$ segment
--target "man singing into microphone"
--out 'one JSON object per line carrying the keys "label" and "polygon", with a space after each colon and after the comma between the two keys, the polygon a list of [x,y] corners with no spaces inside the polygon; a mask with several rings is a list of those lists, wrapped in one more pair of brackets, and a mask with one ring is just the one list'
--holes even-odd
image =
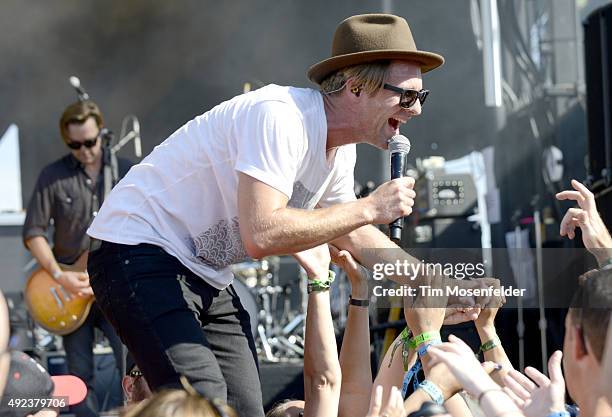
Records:
{"label": "man singing into microphone", "polygon": [[353,174],[356,156],[355,143],[368,143],[384,150],[401,125],[419,113],[427,95],[420,75],[443,64],[442,56],[417,50],[406,20],[392,15],[374,14],[353,16],[340,23],[334,35],[332,57],[310,67],[308,77],[320,86],[319,90],[270,85],[225,102],[182,126],[141,162],[116,186],[87,233],[101,242],[89,257],[90,281],[99,304],[134,357],[152,389],[179,385],[179,375],[185,375],[196,389],[210,397],[226,398],[241,416],[264,416],[253,336],[249,333],[248,316],[231,285],[233,277],[228,266],[249,256],[254,258],[298,252],[330,241],[360,258],[359,248],[398,248],[372,224],[386,224],[411,213],[414,195],[412,178],[400,178],[383,184],[366,198],[355,200]]}

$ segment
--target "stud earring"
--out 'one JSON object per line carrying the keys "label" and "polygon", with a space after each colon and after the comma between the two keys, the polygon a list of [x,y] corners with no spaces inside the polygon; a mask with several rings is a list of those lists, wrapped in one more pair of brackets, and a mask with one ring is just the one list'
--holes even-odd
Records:
{"label": "stud earring", "polygon": [[354,86],[356,87],[352,87],[350,91],[357,96],[361,95],[360,94],[360,89],[361,91],[360,87]]}

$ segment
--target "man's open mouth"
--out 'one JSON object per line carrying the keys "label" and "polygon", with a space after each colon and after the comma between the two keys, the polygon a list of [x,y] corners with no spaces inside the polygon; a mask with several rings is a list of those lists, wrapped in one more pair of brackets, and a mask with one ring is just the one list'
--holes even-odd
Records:
{"label": "man's open mouth", "polygon": [[395,130],[397,130],[399,127],[401,123],[399,120],[393,118],[389,118],[388,121],[389,125]]}

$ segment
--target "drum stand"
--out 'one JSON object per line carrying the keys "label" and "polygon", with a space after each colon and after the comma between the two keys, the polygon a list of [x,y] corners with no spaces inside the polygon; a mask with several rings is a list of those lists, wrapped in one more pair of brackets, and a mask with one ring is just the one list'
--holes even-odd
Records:
{"label": "drum stand", "polygon": [[[259,343],[261,344],[260,351],[263,355],[265,360],[272,362],[278,362],[283,359],[304,358],[304,347],[303,329],[305,322],[305,308],[302,304],[302,312],[296,315],[291,312],[290,298],[291,290],[289,286],[282,287],[277,284],[278,275],[274,274],[273,285],[267,285],[257,289],[257,295],[262,304],[259,313],[259,323],[257,329]],[[283,312],[280,319],[276,319],[276,307],[279,294],[283,296]],[[307,300],[305,284],[305,277],[301,276],[303,272],[300,273],[300,289],[302,293],[302,301]]]}

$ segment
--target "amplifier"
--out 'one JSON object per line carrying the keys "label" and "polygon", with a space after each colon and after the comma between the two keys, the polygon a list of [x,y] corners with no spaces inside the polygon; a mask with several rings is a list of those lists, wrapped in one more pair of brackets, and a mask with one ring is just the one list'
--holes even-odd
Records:
{"label": "amplifier", "polygon": [[262,391],[264,410],[268,411],[274,404],[282,400],[291,399],[295,400],[304,399],[303,361],[291,361],[278,363],[262,362],[260,365],[260,379],[262,386]]}
{"label": "amplifier", "polygon": [[477,197],[476,188],[471,174],[446,174],[440,171],[430,171],[418,179],[415,185],[416,196],[415,203],[415,211],[420,218],[428,219],[433,218],[466,217],[472,214],[477,206]]}

